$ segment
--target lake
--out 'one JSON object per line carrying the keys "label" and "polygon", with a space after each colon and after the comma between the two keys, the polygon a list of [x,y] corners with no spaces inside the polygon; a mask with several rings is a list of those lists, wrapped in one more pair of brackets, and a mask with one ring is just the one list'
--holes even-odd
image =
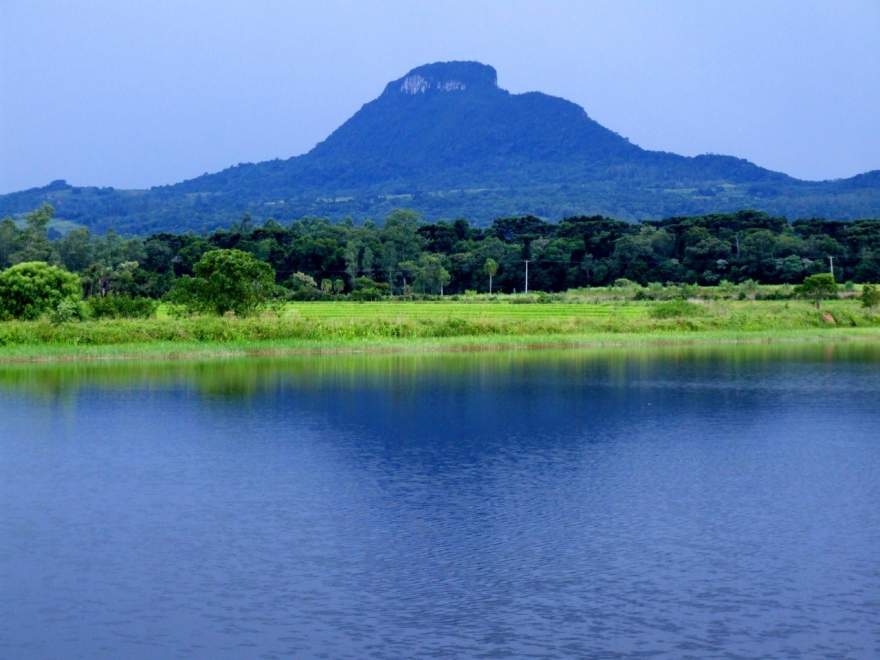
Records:
{"label": "lake", "polygon": [[880,346],[841,344],[834,346],[692,348],[407,356],[325,356],[188,363],[0,367],[0,658],[312,657],[598,657],[745,658],[880,657]]}

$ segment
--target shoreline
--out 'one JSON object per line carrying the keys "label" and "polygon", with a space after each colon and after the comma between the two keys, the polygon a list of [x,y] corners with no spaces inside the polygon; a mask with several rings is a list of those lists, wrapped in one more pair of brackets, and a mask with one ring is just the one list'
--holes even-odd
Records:
{"label": "shoreline", "polygon": [[642,348],[678,346],[845,343],[880,342],[880,328],[813,328],[809,329],[762,331],[739,331],[709,330],[666,332],[592,333],[477,336],[473,335],[433,338],[398,338],[315,340],[243,340],[198,342],[194,341],[161,341],[82,346],[69,345],[27,344],[0,347],[0,365],[94,362],[216,360],[316,355],[414,354],[555,350]]}

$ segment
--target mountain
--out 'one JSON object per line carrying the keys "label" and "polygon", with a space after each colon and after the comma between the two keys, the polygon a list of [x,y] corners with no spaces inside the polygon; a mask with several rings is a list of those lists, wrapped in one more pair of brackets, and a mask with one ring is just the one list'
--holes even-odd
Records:
{"label": "mountain", "polygon": [[802,181],[734,157],[715,155],[691,157],[643,149],[591,119],[583,108],[569,101],[537,92],[512,94],[498,87],[495,68],[476,62],[446,62],[424,65],[389,83],[380,96],[368,103],[309,153],[288,159],[240,165],[171,185],[135,190],[71,186],[60,180],[43,187],[0,196],[0,215],[23,213],[49,200],[61,218],[99,230],[141,233],[163,230],[205,230],[229,224],[246,212],[258,219],[273,217],[281,221],[310,214],[331,217],[380,218],[395,207],[415,208],[431,219],[462,217],[485,223],[498,216],[529,214],[555,219],[570,215],[601,214],[632,220],[753,208],[794,218],[819,216],[840,219],[880,216],[880,170],[847,179],[817,182]]}

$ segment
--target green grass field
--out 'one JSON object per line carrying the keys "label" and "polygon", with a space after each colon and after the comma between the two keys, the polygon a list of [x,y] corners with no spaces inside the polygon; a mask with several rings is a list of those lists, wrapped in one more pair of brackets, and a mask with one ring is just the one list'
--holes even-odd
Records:
{"label": "green grass field", "polygon": [[369,303],[335,302],[289,303],[254,317],[234,318],[210,316],[174,318],[164,309],[157,318],[91,321],[53,324],[46,320],[0,322],[0,361],[152,357],[194,355],[235,355],[320,351],[450,350],[563,346],[713,342],[830,341],[855,338],[873,342],[880,340],[880,313],[863,307],[854,298],[825,302],[819,310],[805,301],[704,301],[682,303],[644,301],[516,304],[507,300],[492,302],[431,301],[427,302],[396,301]]}
{"label": "green grass field", "polygon": [[650,303],[571,303],[515,304],[506,301],[492,302],[445,302],[439,301],[417,302],[339,302],[288,303],[281,313],[284,318],[300,318],[308,320],[358,320],[362,319],[433,320],[453,318],[473,320],[477,319],[511,321],[525,321],[539,319],[600,319],[618,316],[633,318],[647,315]]}

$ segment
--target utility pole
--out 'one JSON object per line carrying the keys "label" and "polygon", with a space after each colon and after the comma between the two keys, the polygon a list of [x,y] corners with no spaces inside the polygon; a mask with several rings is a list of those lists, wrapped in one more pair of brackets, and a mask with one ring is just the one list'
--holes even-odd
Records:
{"label": "utility pole", "polygon": [[530,260],[525,260],[525,284],[524,293],[528,295],[528,288],[529,270],[529,266]]}
{"label": "utility pole", "polygon": [[834,257],[831,255],[829,255],[830,268],[830,272],[832,276],[833,280],[834,278]]}

